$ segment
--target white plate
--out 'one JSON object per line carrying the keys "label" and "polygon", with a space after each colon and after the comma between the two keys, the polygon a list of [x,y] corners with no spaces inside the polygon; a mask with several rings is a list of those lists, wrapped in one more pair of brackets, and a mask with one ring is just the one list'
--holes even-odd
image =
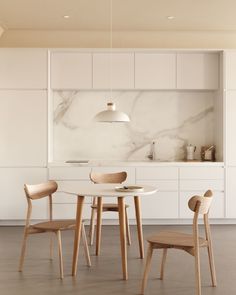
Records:
{"label": "white plate", "polygon": [[115,187],[115,190],[119,192],[141,192],[145,189],[144,188],[140,186],[136,186],[132,185],[134,186],[125,186]]}

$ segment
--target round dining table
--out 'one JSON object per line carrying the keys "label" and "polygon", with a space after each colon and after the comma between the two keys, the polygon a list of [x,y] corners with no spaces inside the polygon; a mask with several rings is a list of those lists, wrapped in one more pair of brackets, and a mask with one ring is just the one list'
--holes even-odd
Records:
{"label": "round dining table", "polygon": [[118,204],[119,221],[120,231],[120,235],[121,255],[122,261],[123,279],[128,280],[127,256],[126,233],[125,207],[125,203],[124,199],[127,197],[133,197],[134,201],[138,236],[139,244],[140,258],[144,258],[143,234],[142,229],[142,225],[140,203],[140,197],[144,197],[153,194],[157,192],[157,188],[152,186],[145,185],[141,185],[142,190],[132,191],[133,190],[117,191],[116,188],[121,184],[82,184],[78,182],[78,186],[77,184],[72,187],[69,184],[64,186],[62,190],[59,189],[59,191],[72,195],[77,195],[77,200],[76,223],[74,238],[73,258],[72,267],[72,276],[76,276],[77,270],[79,248],[81,233],[82,218],[84,201],[85,197],[97,197],[97,224],[96,255],[98,255],[100,251],[100,241],[102,206],[102,202],[103,198],[110,197],[117,198]]}

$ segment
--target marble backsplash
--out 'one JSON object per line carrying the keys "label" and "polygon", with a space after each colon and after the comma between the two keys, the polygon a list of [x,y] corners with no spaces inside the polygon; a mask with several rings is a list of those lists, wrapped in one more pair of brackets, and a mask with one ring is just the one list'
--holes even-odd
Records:
{"label": "marble backsplash", "polygon": [[[55,91],[52,93],[53,105],[53,122],[52,126],[53,142],[53,160],[58,161],[83,159],[135,160],[147,160],[147,156],[150,152],[150,142],[155,141],[155,150],[156,160],[165,161],[177,161],[185,159],[185,148],[187,144],[197,145],[196,158],[200,158],[200,147],[214,143],[214,92],[206,91],[191,92],[185,91],[114,91],[111,98],[111,93],[103,91]],[[130,116],[131,123],[97,123],[92,120],[95,114],[106,109],[106,103],[110,101],[115,102],[118,109],[124,111]]]}

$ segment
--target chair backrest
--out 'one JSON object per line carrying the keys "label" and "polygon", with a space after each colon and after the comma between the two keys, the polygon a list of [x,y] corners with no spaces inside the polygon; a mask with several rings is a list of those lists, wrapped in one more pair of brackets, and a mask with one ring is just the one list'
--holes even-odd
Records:
{"label": "chair backrest", "polygon": [[56,182],[54,181],[47,181],[49,182],[39,184],[31,185],[26,184],[25,183],[24,188],[26,195],[26,197],[32,200],[43,198],[49,196],[55,192],[57,190],[58,186]]}
{"label": "chair backrest", "polygon": [[213,194],[211,190],[209,190],[205,192],[204,196],[194,196],[189,200],[188,205],[190,209],[194,212],[193,225],[193,229],[194,247],[194,251],[199,251],[199,237],[198,220],[199,214],[203,215],[204,217],[204,224],[206,240],[210,243],[211,243],[211,234],[209,222],[208,218],[208,214],[210,209],[213,197]]}
{"label": "chair backrest", "polygon": [[121,183],[125,181],[127,177],[127,173],[123,171],[124,172],[111,173],[103,174],[105,173],[100,173],[92,172],[90,173],[90,177],[91,181],[98,184],[107,183]]}
{"label": "chair backrest", "polygon": [[204,196],[194,196],[189,200],[188,205],[191,211],[192,210],[194,212],[198,214],[202,214],[203,215],[208,214],[208,213],[210,209],[213,197],[213,194],[211,190],[209,190],[205,192]]}

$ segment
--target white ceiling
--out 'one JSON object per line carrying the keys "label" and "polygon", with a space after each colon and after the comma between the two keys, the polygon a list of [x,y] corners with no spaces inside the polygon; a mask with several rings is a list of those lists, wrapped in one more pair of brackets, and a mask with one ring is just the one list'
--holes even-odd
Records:
{"label": "white ceiling", "polygon": [[[113,29],[116,30],[214,30],[236,30],[236,19],[235,15],[236,7],[236,0],[113,0]],[[110,11],[110,0],[8,0],[0,0],[0,25],[10,30],[107,30],[109,27]],[[176,19],[168,20],[165,16],[174,15]],[[64,19],[62,15],[70,15],[70,19]]]}

